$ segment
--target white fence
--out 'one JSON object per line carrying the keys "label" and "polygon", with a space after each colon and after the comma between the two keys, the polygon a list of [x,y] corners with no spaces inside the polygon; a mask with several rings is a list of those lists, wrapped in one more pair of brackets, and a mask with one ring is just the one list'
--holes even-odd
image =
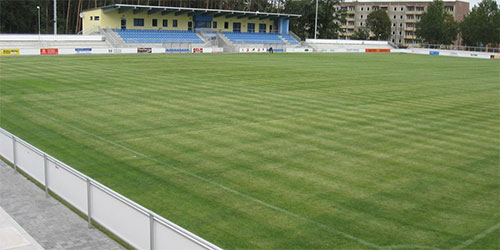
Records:
{"label": "white fence", "polygon": [[101,35],[50,35],[42,34],[44,35],[30,34],[0,34],[0,41],[104,41],[104,37]]}
{"label": "white fence", "polygon": [[390,44],[386,41],[363,40],[351,40],[331,39],[306,39],[305,43],[314,44],[319,44],[340,45],[388,45]]}
{"label": "white fence", "polygon": [[46,195],[51,191],[83,213],[88,216],[89,228],[93,220],[95,221],[133,247],[139,249],[159,249],[164,250],[173,249],[177,250],[184,249],[202,249],[219,250],[220,248],[184,229],[121,195],[54,158],[5,130],[0,127],[0,155],[12,163],[16,172],[18,168],[45,186]]}

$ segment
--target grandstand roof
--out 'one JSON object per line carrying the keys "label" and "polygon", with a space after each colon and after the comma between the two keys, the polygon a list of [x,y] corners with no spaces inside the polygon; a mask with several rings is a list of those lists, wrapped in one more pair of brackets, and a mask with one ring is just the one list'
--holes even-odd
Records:
{"label": "grandstand roof", "polygon": [[[178,15],[182,14],[195,15],[203,14],[204,15],[212,15],[216,17],[224,16],[227,18],[233,17],[242,18],[254,18],[267,19],[286,18],[293,19],[298,18],[302,15],[295,14],[275,13],[271,13],[255,11],[244,11],[232,10],[212,9],[194,8],[176,7],[154,6],[145,5],[116,4],[105,6],[94,8],[96,9],[103,9],[104,13],[106,13],[117,10],[121,13],[131,11],[135,14],[147,11],[148,15],[161,12],[164,15],[171,13]],[[92,9],[88,9],[83,11],[84,12]]]}

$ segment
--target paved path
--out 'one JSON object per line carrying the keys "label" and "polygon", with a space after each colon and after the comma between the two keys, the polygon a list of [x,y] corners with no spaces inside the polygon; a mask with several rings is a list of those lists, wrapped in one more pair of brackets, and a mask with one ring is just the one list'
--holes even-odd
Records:
{"label": "paved path", "polygon": [[53,198],[46,198],[44,191],[36,186],[30,181],[20,174],[15,174],[13,169],[0,160],[0,206],[30,235],[46,250],[96,250],[100,249],[107,250],[116,250],[124,248],[97,229],[89,229],[86,221]]}
{"label": "paved path", "polygon": [[0,250],[43,250],[43,248],[17,223],[0,207]]}

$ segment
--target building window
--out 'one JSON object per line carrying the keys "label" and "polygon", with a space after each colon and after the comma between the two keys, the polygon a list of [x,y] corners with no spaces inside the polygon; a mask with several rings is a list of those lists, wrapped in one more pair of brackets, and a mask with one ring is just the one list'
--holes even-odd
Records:
{"label": "building window", "polygon": [[100,19],[100,17],[98,16],[94,16],[94,20],[97,21],[101,20]]}
{"label": "building window", "polygon": [[157,27],[158,25],[158,20],[156,19],[152,19],[152,25],[153,27]]}
{"label": "building window", "polygon": [[394,14],[393,19],[396,19],[396,15],[395,16]]}
{"label": "building window", "polygon": [[163,27],[168,27],[168,20],[167,19],[163,19],[162,22],[163,26],[162,24]]}
{"label": "building window", "polygon": [[395,25],[397,24],[393,23],[393,27],[397,26]]}
{"label": "building window", "polygon": [[255,31],[255,23],[248,23],[247,26],[247,32],[252,33],[256,32]]}
{"label": "building window", "polygon": [[138,18],[134,18],[134,26],[139,27],[143,27],[144,25],[144,19]]}
{"label": "building window", "polygon": [[214,21],[212,26],[215,30],[217,27],[217,23],[218,22]]}
{"label": "building window", "polygon": [[400,19],[403,19],[403,16],[401,14]]}
{"label": "building window", "polygon": [[400,10],[403,11],[404,9],[402,6]]}
{"label": "building window", "polygon": [[398,8],[394,7],[394,11],[398,10],[396,9]]}
{"label": "building window", "polygon": [[363,26],[363,23],[361,21],[360,26]]}
{"label": "building window", "polygon": [[361,18],[363,18],[363,15],[361,15]]}
{"label": "building window", "polygon": [[367,7],[367,11],[371,10],[370,9],[370,7]]}
{"label": "building window", "polygon": [[266,33],[266,24],[259,24],[259,32],[262,33]]}
{"label": "building window", "polygon": [[363,9],[365,8],[361,7],[361,11],[365,10]]}
{"label": "building window", "polygon": [[93,20],[93,16],[90,16],[90,20],[92,21]]}
{"label": "building window", "polygon": [[229,22],[224,22],[224,29],[229,29]]}
{"label": "building window", "polygon": [[173,20],[172,25],[174,27],[178,27],[178,21],[177,20]]}

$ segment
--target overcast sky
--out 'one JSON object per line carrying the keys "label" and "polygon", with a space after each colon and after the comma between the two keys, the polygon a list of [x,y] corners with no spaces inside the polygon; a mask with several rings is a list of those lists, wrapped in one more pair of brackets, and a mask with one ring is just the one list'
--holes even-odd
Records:
{"label": "overcast sky", "polygon": [[[470,4],[470,8],[471,8],[475,5],[476,5],[480,2],[482,1],[480,0],[469,0]],[[496,0],[497,4],[499,4],[500,6],[500,0]]]}

